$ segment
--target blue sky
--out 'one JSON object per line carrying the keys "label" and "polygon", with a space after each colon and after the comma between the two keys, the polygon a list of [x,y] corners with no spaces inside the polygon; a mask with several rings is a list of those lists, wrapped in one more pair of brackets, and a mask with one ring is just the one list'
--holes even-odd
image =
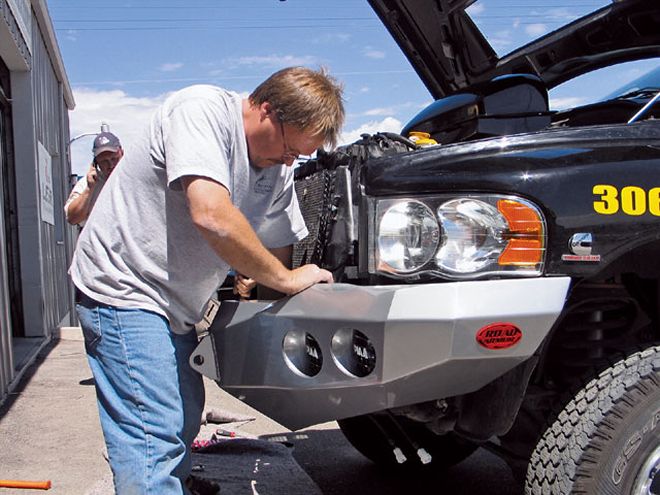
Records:
{"label": "blue sky", "polygon": [[[362,132],[397,131],[413,116],[432,101],[429,93],[365,0],[191,0],[187,1],[153,0],[104,2],[93,0],[48,0],[48,6],[77,105],[71,116],[71,136],[98,131],[103,120],[127,144],[136,139],[152,112],[168,93],[191,84],[214,84],[246,94],[275,70],[291,65],[324,66],[344,84],[347,116],[342,142],[353,142]],[[601,0],[480,0],[471,7],[471,13],[498,53],[503,54],[608,2]],[[607,75],[594,74],[564,85],[551,92],[551,104],[555,109],[593,101],[658,65],[658,59],[623,65]],[[91,157],[91,138],[81,138],[72,147],[73,173],[83,173]]]}

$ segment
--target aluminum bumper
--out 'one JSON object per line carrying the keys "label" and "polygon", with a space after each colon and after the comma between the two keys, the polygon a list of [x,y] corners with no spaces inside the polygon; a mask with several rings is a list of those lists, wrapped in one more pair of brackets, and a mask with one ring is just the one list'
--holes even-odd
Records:
{"label": "aluminum bumper", "polygon": [[[531,356],[546,336],[563,308],[570,281],[569,277],[367,287],[340,284],[315,286],[299,294],[274,303],[254,302],[223,302],[213,324],[191,357],[191,365],[202,374],[216,380],[223,389],[291,429],[376,411],[475,391]],[[488,349],[478,343],[476,334],[487,325],[506,322],[520,329],[522,336],[515,346],[501,349]]]}

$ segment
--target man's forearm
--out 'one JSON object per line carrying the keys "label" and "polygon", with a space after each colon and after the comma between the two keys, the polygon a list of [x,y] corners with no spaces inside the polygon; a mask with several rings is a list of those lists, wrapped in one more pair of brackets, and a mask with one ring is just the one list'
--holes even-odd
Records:
{"label": "man's forearm", "polygon": [[181,177],[192,220],[194,224],[217,254],[237,271],[253,279],[258,283],[287,294],[293,294],[321,282],[333,283],[333,278],[331,273],[313,264],[304,265],[293,270],[286,268],[280,260],[265,248],[245,217],[231,202],[228,190],[219,183],[207,178],[195,176]]}
{"label": "man's forearm", "polygon": [[[222,259],[239,272],[255,280],[259,283],[279,291],[287,292],[289,288],[287,283],[289,270],[272,254],[263,246],[245,218],[236,210],[237,215],[232,215],[232,219],[226,219],[217,223],[204,222],[196,224],[207,241]],[[223,226],[218,228],[218,223]]]}
{"label": "man's forearm", "polygon": [[84,221],[88,218],[90,210],[89,206],[90,204],[91,193],[88,188],[82,193],[74,198],[69,204],[66,209],[66,218],[69,223],[73,225],[76,225]]}
{"label": "man's forearm", "polygon": [[[270,248],[269,250],[285,267],[290,269],[292,266],[292,259],[293,245],[277,248]],[[257,298],[265,300],[274,300],[282,298],[285,294],[281,292],[262,285],[257,285]]]}
{"label": "man's forearm", "polygon": [[183,182],[193,222],[216,253],[237,271],[255,280],[259,283],[283,292],[289,292],[290,272],[277,258],[265,248],[243,214],[231,203],[227,190],[221,185],[208,180],[192,177],[183,177]]}

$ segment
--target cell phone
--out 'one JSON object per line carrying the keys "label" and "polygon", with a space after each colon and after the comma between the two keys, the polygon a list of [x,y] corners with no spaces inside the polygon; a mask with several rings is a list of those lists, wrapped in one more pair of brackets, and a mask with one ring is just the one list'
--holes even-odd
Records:
{"label": "cell phone", "polygon": [[94,157],[93,163],[98,176],[105,178],[105,174],[102,170],[100,166],[97,162],[95,158]]}

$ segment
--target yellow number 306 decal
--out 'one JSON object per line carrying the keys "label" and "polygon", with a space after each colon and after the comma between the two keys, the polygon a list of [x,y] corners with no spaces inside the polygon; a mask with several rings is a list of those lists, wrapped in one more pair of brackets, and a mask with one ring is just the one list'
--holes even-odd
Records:
{"label": "yellow number 306 decal", "polygon": [[642,188],[637,186],[627,186],[620,189],[612,185],[598,184],[593,186],[593,194],[597,196],[599,200],[594,200],[593,205],[594,211],[599,214],[608,215],[616,214],[620,210],[625,214],[635,216],[639,216],[648,212],[655,216],[660,216],[660,187],[651,188],[648,192]]}

